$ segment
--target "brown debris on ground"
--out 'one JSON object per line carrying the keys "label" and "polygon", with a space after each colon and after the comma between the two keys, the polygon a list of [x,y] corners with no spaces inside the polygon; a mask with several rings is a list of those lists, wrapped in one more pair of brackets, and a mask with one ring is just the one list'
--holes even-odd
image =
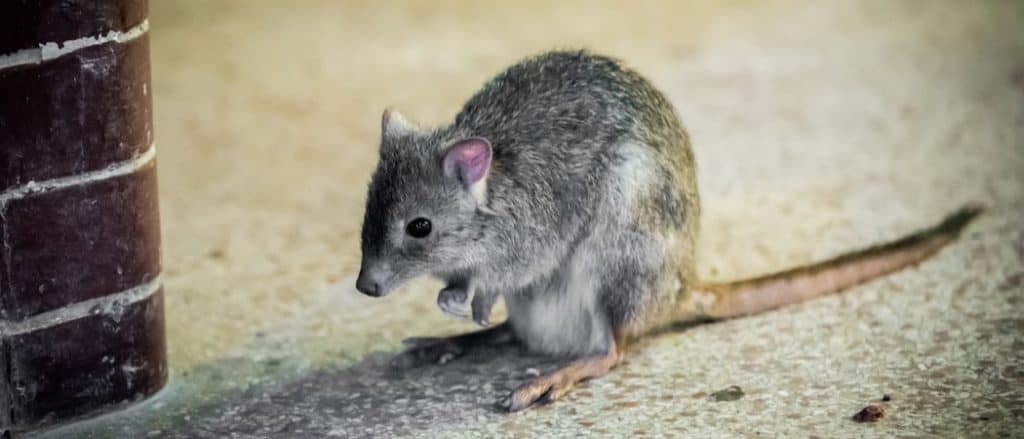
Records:
{"label": "brown debris on ground", "polygon": [[862,423],[876,422],[885,416],[886,411],[884,406],[878,405],[868,405],[851,417],[855,422]]}

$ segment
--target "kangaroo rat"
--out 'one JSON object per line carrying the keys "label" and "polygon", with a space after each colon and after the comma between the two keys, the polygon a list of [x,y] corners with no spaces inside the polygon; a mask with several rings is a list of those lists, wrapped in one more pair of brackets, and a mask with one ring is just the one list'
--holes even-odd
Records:
{"label": "kangaroo rat", "polygon": [[750,314],[838,291],[919,262],[954,240],[980,209],[967,206],[933,227],[893,242],[784,272],[731,283],[705,284],[697,280],[694,258],[700,208],[694,159],[688,137],[668,100],[646,80],[614,59],[582,51],[555,51],[524,60],[495,77],[473,96],[450,124],[435,128],[420,128],[390,109],[383,114],[379,161],[369,186],[361,238],[362,261],[356,289],[368,295],[381,297],[411,278],[427,273],[443,280],[463,302],[470,289],[504,297],[508,312],[507,322],[476,332],[444,338],[419,339],[396,359],[411,365],[448,361],[476,345],[518,342],[535,352],[576,358],[554,372],[531,379],[498,403],[510,412],[565,395],[577,382],[602,376],[621,361],[627,341],[678,321],[720,319]]}

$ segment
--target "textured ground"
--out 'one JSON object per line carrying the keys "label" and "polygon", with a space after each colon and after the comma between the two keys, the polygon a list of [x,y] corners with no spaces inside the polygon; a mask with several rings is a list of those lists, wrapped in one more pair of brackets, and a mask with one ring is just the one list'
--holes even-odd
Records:
{"label": "textured ground", "polygon": [[[1024,5],[1019,2],[816,2],[572,3],[300,2],[176,1],[151,3],[152,61],[161,192],[171,385],[157,397],[136,408],[53,432],[54,436],[111,437],[220,437],[232,432],[241,437],[498,435],[663,434],[754,436],[1024,435],[1024,122]],[[514,415],[498,414],[489,404],[525,378],[526,368],[554,364],[513,351],[489,351],[445,366],[399,373],[384,366],[403,337],[472,329],[434,309],[436,282],[419,281],[385,299],[364,298],[351,287],[358,267],[358,229],[366,181],[374,163],[380,111],[391,104],[425,124],[443,121],[489,76],[522,56],[548,48],[583,46],[624,58],[667,93],[693,134],[704,202],[700,273],[715,279],[742,277],[807,262],[926,226],[966,201],[984,201],[991,210],[956,244],[921,266],[840,295],[758,316],[668,332],[636,346],[614,374],[583,386],[558,404]],[[888,416],[874,425],[854,424],[849,416],[888,393]],[[735,384],[746,393],[736,401],[714,402],[706,395]]]}

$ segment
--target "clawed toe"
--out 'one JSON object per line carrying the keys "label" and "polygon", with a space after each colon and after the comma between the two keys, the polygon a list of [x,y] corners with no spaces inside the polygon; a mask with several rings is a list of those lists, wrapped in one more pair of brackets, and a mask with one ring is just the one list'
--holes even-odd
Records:
{"label": "clawed toe", "polygon": [[552,402],[561,396],[568,392],[568,388],[562,389],[557,383],[553,383],[551,377],[542,377],[531,381],[513,391],[507,396],[497,402],[497,407],[508,412],[516,412],[530,407],[534,405],[543,405]]}
{"label": "clawed toe", "polygon": [[444,313],[461,318],[467,318],[471,317],[469,306],[467,303],[468,299],[468,291],[465,286],[459,285],[452,285],[441,290],[437,298],[437,303],[439,307]]}
{"label": "clawed toe", "polygon": [[507,411],[511,411],[510,406],[511,408],[511,394],[498,400],[495,404],[496,408],[500,410]]}
{"label": "clawed toe", "polygon": [[460,318],[470,318],[471,314],[464,304],[459,302],[445,301],[439,301],[438,304],[440,309],[445,313],[452,316]]}

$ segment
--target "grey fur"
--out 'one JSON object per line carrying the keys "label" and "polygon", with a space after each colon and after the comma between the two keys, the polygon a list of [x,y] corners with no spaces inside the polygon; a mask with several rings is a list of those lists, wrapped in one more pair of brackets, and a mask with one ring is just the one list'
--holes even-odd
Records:
{"label": "grey fur", "polygon": [[[495,77],[467,102],[452,123],[432,130],[406,126],[390,127],[386,114],[378,164],[370,183],[362,234],[363,261],[360,276],[379,282],[379,296],[417,275],[431,274],[453,285],[470,278],[475,289],[505,298],[514,334],[533,350],[550,354],[592,354],[606,351],[612,335],[640,333],[670,321],[679,296],[694,279],[694,246],[699,210],[694,161],[687,136],[669,102],[648,81],[613,59],[581,51],[555,51],[524,60]],[[448,147],[473,135],[485,138],[494,146],[484,200],[476,199],[458,182],[444,174],[441,164]],[[419,216],[433,221],[433,233],[418,240],[404,235],[405,224]]]}

